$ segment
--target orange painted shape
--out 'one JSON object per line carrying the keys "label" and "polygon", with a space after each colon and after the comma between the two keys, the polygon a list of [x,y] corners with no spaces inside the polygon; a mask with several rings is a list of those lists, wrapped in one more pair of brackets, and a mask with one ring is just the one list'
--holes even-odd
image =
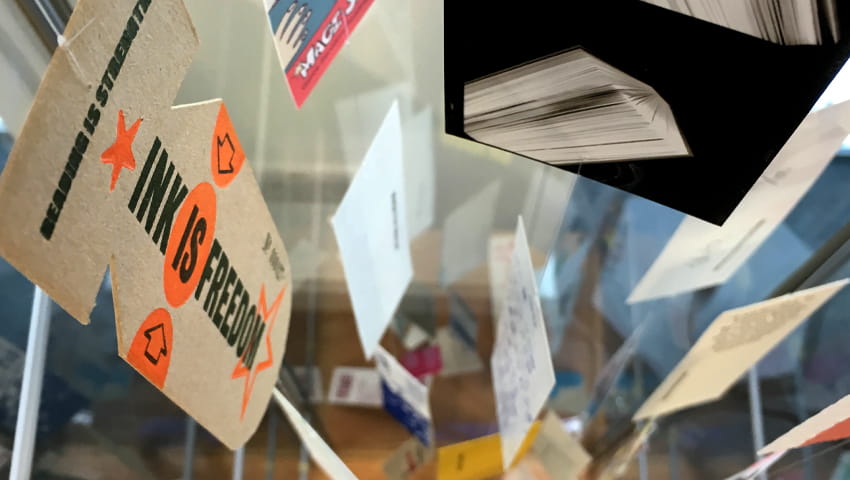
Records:
{"label": "orange painted shape", "polygon": [[230,184],[240,171],[245,160],[245,155],[227,112],[225,105],[221,103],[212,139],[211,160],[211,171],[214,182],[219,188],[225,188]]}
{"label": "orange painted shape", "polygon": [[257,305],[264,322],[267,326],[265,333],[266,358],[254,366],[253,370],[249,370],[244,361],[249,352],[247,349],[239,359],[232,373],[231,379],[245,378],[241,411],[240,416],[240,420],[244,419],[244,414],[252,396],[254,384],[259,373],[271,367],[273,362],[273,355],[271,341],[271,333],[282,300],[287,287],[283,287],[278,294],[271,307],[267,307],[265,285],[262,284]]}
{"label": "orange painted shape", "polygon": [[118,115],[116,139],[114,143],[101,154],[101,162],[107,164],[112,163],[112,170],[110,187],[110,191],[114,191],[115,186],[123,167],[131,171],[135,169],[135,160],[132,150],[132,143],[140,126],[142,119],[138,118],[129,129],[125,129],[125,120],[123,110],[119,110]]}
{"label": "orange painted shape", "polygon": [[850,437],[850,417],[837,423],[831,427],[819,433],[801,445],[801,447],[824,442],[838,440]]}
{"label": "orange painted shape", "polygon": [[188,194],[174,220],[165,254],[163,279],[165,296],[169,304],[175,308],[184,304],[195,290],[210,253],[214,238],[216,219],[216,197],[214,189],[209,183],[204,182],[199,184]]}
{"label": "orange painted shape", "polygon": [[172,319],[169,312],[162,307],[151,312],[139,328],[131,344],[127,358],[128,363],[132,366],[159,389],[163,389],[168,372],[170,361],[173,351]]}

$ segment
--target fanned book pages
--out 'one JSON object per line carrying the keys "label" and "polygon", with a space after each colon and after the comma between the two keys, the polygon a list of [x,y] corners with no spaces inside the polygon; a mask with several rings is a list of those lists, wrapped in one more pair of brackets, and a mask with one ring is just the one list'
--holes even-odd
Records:
{"label": "fanned book pages", "polygon": [[641,0],[665,8],[781,45],[818,45],[836,43],[839,38],[839,24],[837,14],[837,0]]}
{"label": "fanned book pages", "polygon": [[670,107],[652,87],[633,78],[581,49],[574,49],[469,82],[464,87],[464,125],[466,133],[477,141],[556,165],[579,163],[689,156],[690,152],[678,128]]}
{"label": "fanned book pages", "polygon": [[[490,0],[443,0],[445,133],[578,174],[678,210],[718,226],[723,224],[782,148],[850,54],[850,3],[837,0],[592,0],[530,3],[502,9]],[[786,46],[732,29],[739,17],[758,24],[771,21],[753,32],[779,31],[785,43],[807,38],[821,38],[820,45]],[[722,18],[730,28],[703,19]],[[668,9],[650,2],[668,1]]]}

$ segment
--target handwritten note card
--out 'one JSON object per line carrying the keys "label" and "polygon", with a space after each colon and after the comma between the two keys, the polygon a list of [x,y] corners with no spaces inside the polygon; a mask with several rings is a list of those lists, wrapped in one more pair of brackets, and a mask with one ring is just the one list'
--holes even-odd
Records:
{"label": "handwritten note card", "polygon": [[519,216],[515,238],[515,245],[507,287],[498,323],[496,342],[491,362],[500,434],[502,439],[502,459],[505,470],[510,465],[555,383],[554,371],[531,258],[521,217]]}
{"label": "handwritten note card", "polygon": [[370,359],[412,278],[412,266],[408,240],[402,159],[402,142],[398,106],[393,103],[367,153],[364,161],[347,191],[332,221],[341,256],[355,317],[358,333],[365,355]]}

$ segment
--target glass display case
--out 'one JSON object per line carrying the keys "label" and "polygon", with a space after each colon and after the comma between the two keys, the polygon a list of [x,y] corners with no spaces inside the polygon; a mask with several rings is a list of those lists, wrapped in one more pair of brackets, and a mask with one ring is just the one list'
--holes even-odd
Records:
{"label": "glass display case", "polygon": [[[718,479],[732,475],[756,461],[758,448],[850,392],[850,377],[845,372],[850,334],[845,327],[850,291],[841,291],[718,400],[660,418],[645,443],[631,416],[722,311],[850,276],[850,151],[841,150],[791,212],[734,274],[722,284],[655,300],[627,304],[627,298],[684,220],[680,212],[582,177],[444,133],[442,2],[376,1],[302,107],[296,109],[281,73],[263,5],[259,0],[185,0],[201,42],[175,105],[223,97],[278,229],[287,246],[295,288],[289,336],[279,386],[359,478],[382,478],[385,459],[411,435],[381,408],[331,404],[331,380],[337,367],[371,367],[360,347],[341,261],[330,221],[391,104],[399,103],[404,147],[405,187],[418,211],[408,211],[414,277],[381,344],[400,359],[408,352],[410,324],[434,337],[461,320],[474,332],[475,355],[481,365],[433,378],[429,393],[436,447],[499,432],[489,361],[493,348],[500,277],[518,216],[522,216],[535,269],[556,378],[547,406],[580,428],[585,449],[596,459],[590,470],[604,479],[607,462],[635,442],[634,456],[625,455],[622,478]],[[118,357],[110,277],[105,276],[89,326],[77,323],[7,263],[0,261],[2,316],[0,327],[0,472],[21,478],[324,478],[273,402],[252,440],[233,453]],[[0,3],[0,165],[4,165],[62,29],[74,5],[66,0],[21,0]],[[843,440],[788,452],[764,478],[812,480],[850,476],[850,447]],[[850,97],[843,72],[816,108]],[[436,459],[415,472],[411,478],[438,478]],[[472,265],[447,279],[446,258]],[[461,207],[469,210],[459,228],[453,216]]]}

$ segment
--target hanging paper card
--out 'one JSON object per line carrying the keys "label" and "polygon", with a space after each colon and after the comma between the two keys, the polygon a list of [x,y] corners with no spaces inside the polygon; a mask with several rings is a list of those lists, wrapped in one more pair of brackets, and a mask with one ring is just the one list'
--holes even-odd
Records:
{"label": "hanging paper card", "polygon": [[790,430],[760,450],[758,454],[763,455],[789,449],[797,448],[824,442],[839,440],[850,437],[850,395],[847,395]]}
{"label": "hanging paper card", "polygon": [[591,460],[591,456],[587,453],[578,439],[567,433],[557,415],[550,410],[542,421],[540,430],[530,450],[542,464],[552,480],[574,480],[579,479],[583,471]]}
{"label": "hanging paper card", "polygon": [[276,0],[268,8],[269,19],[274,42],[287,84],[297,107],[301,107],[337,54],[341,49],[374,0]]}
{"label": "hanging paper card", "polygon": [[714,320],[675,368],[654,391],[634,415],[635,420],[652,418],[716,399],[721,396],[750,368],[847,284],[849,280],[845,279],[724,312]]}
{"label": "hanging paper card", "polygon": [[366,357],[371,358],[393,316],[413,276],[412,265],[406,225],[406,208],[402,159],[402,142],[398,105],[394,103],[386,115],[382,125],[367,152],[366,157],[345,194],[332,220],[332,224],[342,258],[346,281],[350,294],[359,337]]}
{"label": "hanging paper card", "polygon": [[199,43],[182,0],[79,0],[64,35],[67,40],[55,52],[0,182],[0,253],[81,323],[87,323],[107,266],[111,272],[119,355],[231,449],[242,445],[255,430],[267,406],[284,351],[291,303],[288,256],[258,187],[226,108],[219,100],[171,108],[171,104]]}
{"label": "hanging paper card", "polygon": [[555,384],[554,370],[532,264],[522,219],[518,219],[509,277],[498,322],[495,346],[491,359],[492,377],[496,398],[497,412],[501,439],[503,468],[507,469],[514,459],[528,431],[543,406]]}
{"label": "hanging paper card", "polygon": [[[439,448],[437,452],[438,459],[437,480],[478,480],[497,476],[503,472],[501,457],[501,442],[499,434],[493,434],[449,445]],[[519,459],[523,457],[533,443],[540,427],[540,422],[534,422],[518,451],[516,457]]]}
{"label": "hanging paper card", "polygon": [[783,457],[787,450],[782,450],[766,456],[760,459],[747,468],[725,479],[726,480],[755,480],[760,477],[766,477],[766,473],[771,466]]}
{"label": "hanging paper card", "polygon": [[358,480],[355,476],[339,457],[303,417],[300,413],[283,395],[280,391],[274,390],[273,394],[275,400],[283,411],[311,457],[332,480]]}
{"label": "hanging paper card", "polygon": [[721,227],[715,226],[693,217],[685,217],[662,251],[634,288],[628,298],[629,304],[701,289],[725,283],[758,249],[784,220],[829,164],[850,132],[850,102],[843,102],[809,114]]}
{"label": "hanging paper card", "polygon": [[380,408],[382,404],[382,396],[380,375],[374,368],[362,367],[338,367],[334,369],[328,396],[328,403],[336,405],[342,405]]}
{"label": "hanging paper card", "polygon": [[433,459],[434,455],[434,448],[425,446],[417,438],[410,438],[399,446],[390,456],[384,464],[383,470],[389,480],[405,480],[420,467]]}
{"label": "hanging paper card", "polygon": [[428,376],[434,375],[440,372],[442,368],[442,363],[440,347],[437,345],[428,345],[421,348],[405,353],[400,362],[412,375],[421,380]]}
{"label": "hanging paper card", "polygon": [[431,417],[428,396],[428,388],[407,371],[390,353],[378,346],[375,352],[376,365],[382,380],[383,403],[386,410],[401,423],[425,445],[432,445],[430,422]]}

